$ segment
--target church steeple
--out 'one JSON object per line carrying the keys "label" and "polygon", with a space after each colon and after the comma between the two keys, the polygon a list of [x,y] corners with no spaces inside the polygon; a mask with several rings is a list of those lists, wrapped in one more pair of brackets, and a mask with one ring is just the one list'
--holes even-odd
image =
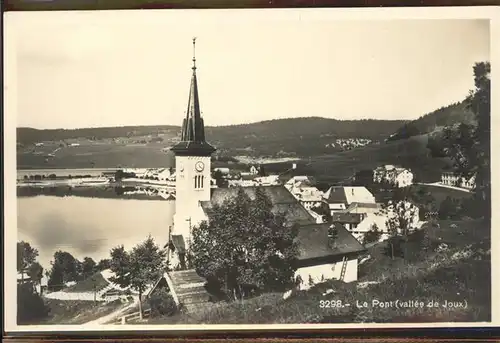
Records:
{"label": "church steeple", "polygon": [[213,153],[216,149],[205,141],[204,121],[201,115],[198,92],[196,69],[196,61],[195,48],[196,38],[193,38],[193,60],[192,74],[186,116],[183,121],[181,135],[181,141],[178,143],[171,149],[176,155],[207,156]]}

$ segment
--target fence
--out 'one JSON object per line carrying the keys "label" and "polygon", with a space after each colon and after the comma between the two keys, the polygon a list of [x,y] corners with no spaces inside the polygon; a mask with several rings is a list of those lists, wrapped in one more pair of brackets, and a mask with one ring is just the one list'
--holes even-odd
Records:
{"label": "fence", "polygon": [[[120,324],[124,325],[128,322],[138,320],[140,319],[140,315],[139,311],[129,314],[125,315],[117,319],[113,324]],[[149,318],[151,314],[151,309],[147,309],[143,310],[143,318]]]}

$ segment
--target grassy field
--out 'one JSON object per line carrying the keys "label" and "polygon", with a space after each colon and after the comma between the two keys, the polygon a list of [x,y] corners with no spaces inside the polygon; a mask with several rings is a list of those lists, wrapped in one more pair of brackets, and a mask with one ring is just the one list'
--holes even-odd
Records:
{"label": "grassy field", "polygon": [[107,303],[87,301],[69,301],[50,299],[45,299],[45,303],[50,309],[49,317],[43,324],[74,324],[72,325],[82,324],[96,319],[111,313],[122,307],[127,306],[120,301],[119,300]]}
{"label": "grassy field", "polygon": [[433,182],[440,180],[442,171],[445,166],[449,165],[449,161],[445,159],[432,158],[429,154],[429,150],[426,148],[427,140],[427,136],[419,136],[404,140],[378,144],[329,155],[316,156],[311,159],[311,168],[314,170],[319,181],[326,181],[347,179],[352,176],[355,172],[366,169],[373,169],[380,165],[387,164],[399,165],[411,169],[414,173],[417,179],[422,182]]}
{"label": "grassy field", "polygon": [[455,199],[462,199],[471,197],[472,193],[455,189],[437,186],[429,185],[413,185],[412,188],[416,189],[421,188],[431,193],[438,203],[441,203],[445,198],[449,196]]}
{"label": "grassy field", "polygon": [[[371,258],[360,270],[360,278],[358,283],[345,284],[337,281],[330,281],[316,286],[308,291],[300,292],[284,301],[279,293],[265,294],[256,298],[228,304],[218,304],[209,310],[198,313],[182,314],[170,317],[149,319],[148,324],[202,323],[219,324],[310,323],[389,322],[443,322],[466,321],[487,321],[491,320],[490,255],[490,230],[479,221],[457,222],[441,221],[438,226],[428,228],[431,239],[434,245],[445,243],[449,246],[447,250],[434,252],[421,256],[419,245],[410,240],[407,248],[410,258],[406,259],[398,258],[392,259],[383,253],[383,244],[372,247],[369,251]],[[423,301],[424,307],[372,306],[374,300],[384,302],[397,301]],[[321,302],[327,300],[334,301],[341,300],[343,307],[321,307]],[[460,303],[464,307],[444,307],[445,302]],[[324,296],[326,289],[334,289],[333,293]],[[367,307],[357,307],[366,301]],[[427,307],[432,300],[433,306]]]}

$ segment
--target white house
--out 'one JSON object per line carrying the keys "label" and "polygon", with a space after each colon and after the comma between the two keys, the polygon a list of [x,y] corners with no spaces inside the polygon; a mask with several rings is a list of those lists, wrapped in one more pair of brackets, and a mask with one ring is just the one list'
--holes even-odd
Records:
{"label": "white house", "polygon": [[[421,227],[422,223],[419,217],[419,208],[411,202],[405,201],[400,201],[394,205],[391,201],[387,207],[383,209],[378,205],[375,211],[375,207],[367,206],[362,207],[358,206],[349,208],[352,211],[335,212],[332,217],[333,221],[342,225],[357,239],[362,242],[364,236],[375,224],[382,233],[380,241],[387,239],[389,236],[388,221],[394,221],[397,216],[403,216],[408,222],[408,227],[410,232]],[[363,208],[367,211],[362,213]]]}
{"label": "white house", "polygon": [[374,204],[376,203],[375,198],[371,192],[367,188],[363,186],[348,187],[340,186],[333,186],[325,193],[324,197],[324,201],[327,203],[332,214],[335,212],[346,210],[352,203],[363,203]]}
{"label": "white house", "polygon": [[228,168],[214,168],[214,172],[218,171],[219,172],[224,176],[228,176],[230,172],[230,169]]}
{"label": "white house", "polygon": [[256,186],[259,184],[254,180],[228,180],[228,187],[251,187]]}
{"label": "white house", "polygon": [[392,184],[399,188],[407,187],[413,184],[413,173],[408,169],[391,165],[386,165],[376,168],[373,172],[373,182],[380,183],[384,181]]}
{"label": "white house", "polygon": [[314,207],[320,206],[323,200],[323,193],[315,187],[295,187],[288,190],[292,193],[292,194],[306,209],[310,210]]}
{"label": "white house", "polygon": [[279,180],[279,175],[268,175],[270,176],[258,177],[254,179],[257,183],[258,185],[265,186],[270,186],[279,185],[280,181]]}
{"label": "white house", "polygon": [[249,174],[256,175],[259,173],[259,169],[254,165],[253,164],[250,168],[249,172],[251,173]]}
{"label": "white house", "polygon": [[[299,246],[298,268],[295,273],[295,279],[298,284],[300,289],[306,289],[315,284],[331,279],[335,279],[347,282],[357,281],[358,277],[358,259],[365,250],[363,246],[341,225],[335,224],[317,224],[313,225],[300,227],[297,238]],[[333,228],[336,232],[335,239],[331,239],[330,233]]]}
{"label": "white house", "polygon": [[441,178],[441,184],[449,186],[458,187],[468,189],[474,189],[475,187],[475,175],[472,176],[468,179],[462,176],[457,173],[451,172],[443,172]]}
{"label": "white house", "polygon": [[323,200],[323,194],[320,190],[313,186],[314,180],[308,176],[293,176],[284,185],[291,193],[305,208],[309,210],[315,207],[320,206]]}

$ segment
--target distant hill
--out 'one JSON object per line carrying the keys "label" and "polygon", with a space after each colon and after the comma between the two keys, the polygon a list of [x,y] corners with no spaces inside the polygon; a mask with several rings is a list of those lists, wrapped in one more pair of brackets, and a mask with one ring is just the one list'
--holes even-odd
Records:
{"label": "distant hill", "polygon": [[[160,165],[164,167],[167,159],[171,165],[172,156],[165,156],[164,148],[168,149],[179,139],[180,126],[128,126],[120,127],[87,128],[68,130],[61,129],[45,130],[17,128],[18,158],[18,168],[54,168],[115,167],[119,165],[152,167]],[[301,158],[338,152],[346,149],[338,144],[332,144],[338,139],[350,139],[355,146],[360,139],[364,143],[381,141],[405,122],[398,120],[340,120],[311,117],[264,121],[256,123],[205,128],[207,140],[217,147],[219,156],[281,157]]]}
{"label": "distant hill", "polygon": [[459,123],[475,124],[475,119],[474,115],[467,107],[465,101],[455,103],[448,106],[442,107],[430,113],[426,114],[415,120],[405,123],[388,138],[389,141],[404,139],[414,136],[431,133],[438,131],[444,127],[453,125]]}

